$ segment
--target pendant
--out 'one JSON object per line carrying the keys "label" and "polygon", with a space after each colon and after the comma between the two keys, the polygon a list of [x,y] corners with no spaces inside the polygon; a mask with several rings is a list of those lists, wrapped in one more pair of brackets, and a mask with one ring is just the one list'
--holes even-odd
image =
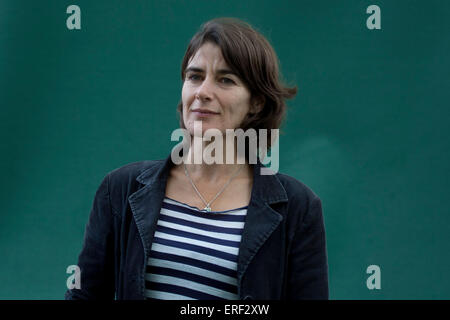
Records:
{"label": "pendant", "polygon": [[206,210],[207,212],[211,212],[211,208],[208,206],[207,206],[202,210]]}

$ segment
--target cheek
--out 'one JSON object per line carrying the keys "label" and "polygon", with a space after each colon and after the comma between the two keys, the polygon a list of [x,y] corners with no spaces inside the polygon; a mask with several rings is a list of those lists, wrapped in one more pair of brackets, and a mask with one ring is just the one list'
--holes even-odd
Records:
{"label": "cheek", "polygon": [[186,103],[187,95],[187,94],[185,86],[183,85],[181,96],[182,96],[183,108],[183,110]]}
{"label": "cheek", "polygon": [[237,106],[237,110],[235,110],[235,112],[238,116],[238,117],[243,119],[249,112],[250,110],[250,98],[244,98],[240,100],[240,102],[235,106]]}
{"label": "cheek", "polygon": [[182,106],[181,109],[181,116],[183,120],[184,125],[186,125],[186,116],[187,112],[186,103],[186,98],[183,89],[181,97]]}
{"label": "cheek", "polygon": [[190,102],[190,97],[189,90],[186,89],[184,85],[182,91],[182,105],[183,117],[185,117],[188,107],[192,102],[191,100]]}

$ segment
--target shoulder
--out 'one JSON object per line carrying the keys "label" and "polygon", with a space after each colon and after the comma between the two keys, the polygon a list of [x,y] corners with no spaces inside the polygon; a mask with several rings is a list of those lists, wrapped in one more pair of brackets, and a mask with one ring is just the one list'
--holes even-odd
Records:
{"label": "shoulder", "polygon": [[301,200],[310,199],[312,200],[319,197],[311,188],[301,181],[291,176],[281,173],[277,173],[276,176],[280,182],[283,186],[286,192],[289,199],[295,199],[299,198]]}
{"label": "shoulder", "polygon": [[110,171],[107,175],[110,181],[110,185],[125,184],[131,184],[135,182],[137,183],[136,178],[146,171],[161,164],[164,160],[143,160],[145,161],[140,161],[126,164],[122,166]]}
{"label": "shoulder", "polygon": [[152,171],[152,168],[159,168],[164,160],[146,160],[137,162],[129,163],[108,172],[104,178],[102,185],[106,185],[107,193],[111,202],[111,205],[116,212],[121,212],[126,206],[128,197],[142,187],[138,177],[146,172]]}
{"label": "shoulder", "polygon": [[319,197],[311,188],[301,181],[291,176],[277,172],[276,176],[282,185],[286,192],[288,200],[288,213],[290,217],[296,220],[304,221],[309,218],[314,218],[311,216],[318,216],[317,219],[322,213],[322,207],[321,200]]}

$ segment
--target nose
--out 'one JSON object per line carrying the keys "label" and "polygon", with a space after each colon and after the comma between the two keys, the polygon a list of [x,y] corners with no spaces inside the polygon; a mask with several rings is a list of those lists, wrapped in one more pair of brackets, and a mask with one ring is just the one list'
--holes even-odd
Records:
{"label": "nose", "polygon": [[212,87],[213,85],[208,78],[206,78],[197,89],[196,93],[195,94],[195,98],[200,100],[201,102],[210,101],[212,100],[212,95],[213,89]]}

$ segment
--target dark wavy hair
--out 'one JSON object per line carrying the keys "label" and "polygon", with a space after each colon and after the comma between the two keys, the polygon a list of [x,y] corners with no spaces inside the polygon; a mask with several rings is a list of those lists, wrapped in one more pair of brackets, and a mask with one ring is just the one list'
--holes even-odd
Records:
{"label": "dark wavy hair", "polygon": [[[190,60],[205,42],[210,42],[219,46],[226,63],[239,77],[245,83],[251,94],[251,103],[259,103],[260,107],[257,112],[249,112],[240,127],[245,131],[253,127],[258,133],[258,129],[268,129],[268,136],[267,149],[271,148],[271,140],[270,129],[279,129],[286,113],[286,107],[285,100],[295,97],[298,87],[287,87],[282,84],[279,73],[278,58],[272,46],[264,36],[247,23],[235,18],[216,18],[203,24],[190,41],[181,64],[181,78],[184,83],[186,69]],[[177,107],[181,128],[185,128],[182,113],[182,100]]]}

